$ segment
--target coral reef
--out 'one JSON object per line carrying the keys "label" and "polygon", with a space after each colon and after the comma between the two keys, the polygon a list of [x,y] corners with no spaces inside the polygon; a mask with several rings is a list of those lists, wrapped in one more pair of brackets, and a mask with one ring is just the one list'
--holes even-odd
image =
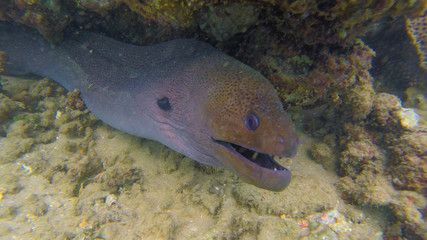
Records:
{"label": "coral reef", "polygon": [[414,191],[421,192],[427,197],[427,158],[426,154],[427,144],[427,130],[425,127],[412,132],[407,132],[397,139],[390,139],[392,142],[391,147],[392,154],[391,154],[393,162],[390,171],[393,178],[392,179],[394,186],[398,189],[412,190]]}
{"label": "coral reef", "polygon": [[30,0],[10,0],[8,4],[6,2],[4,7],[0,5],[0,16],[3,16],[2,20],[12,19],[14,21],[18,22],[36,29],[44,36],[52,41],[58,42],[62,36],[62,30],[69,24],[70,16],[67,7],[63,2],[56,0],[51,1],[37,0],[36,1]]}
{"label": "coral reef", "polygon": [[402,109],[401,100],[395,96],[391,94],[385,93],[379,93],[375,95],[374,106],[372,113],[372,117],[374,117],[376,122],[383,127],[387,126],[395,127],[399,121],[396,116],[396,112]]}
{"label": "coral reef", "polygon": [[76,89],[73,91],[68,93],[67,95],[68,99],[67,100],[67,107],[73,110],[79,110],[81,111],[87,108],[82,98],[81,97],[80,91],[77,89]]}
{"label": "coral reef", "polygon": [[299,48],[293,43],[286,42],[279,36],[272,34],[263,45],[256,43],[263,36],[271,33],[269,29],[254,29],[250,34],[252,36],[243,44],[250,49],[254,44],[258,48],[250,51],[252,55],[241,56],[243,60],[262,72],[275,86],[279,96],[287,107],[297,107],[298,111],[302,108],[307,108],[326,103],[341,111],[348,113],[353,119],[358,120],[364,119],[372,110],[374,97],[373,79],[368,71],[371,66],[371,60],[375,56],[375,52],[358,39],[351,47],[341,49],[341,52],[336,52],[326,47],[307,50],[303,49],[299,53],[294,50]]}
{"label": "coral reef", "polygon": [[255,24],[258,19],[259,11],[260,10],[251,5],[243,5],[235,3],[225,6],[217,6],[219,7],[210,6],[208,12],[202,15],[198,21],[200,22],[199,27],[200,25],[201,30],[213,36],[218,41],[224,41],[237,34],[246,32],[248,28],[255,25]]}
{"label": "coral reef", "polygon": [[369,82],[364,84],[364,83],[354,86],[350,89],[344,91],[343,98],[344,111],[351,116],[355,120],[361,120],[365,119],[372,110],[374,104],[373,102],[375,93],[372,86],[372,78],[370,74],[366,71],[358,75],[358,80],[362,79],[361,77],[366,77],[362,80],[368,80]]}
{"label": "coral reef", "polygon": [[89,11],[95,12],[99,14],[104,17],[108,14],[108,12],[116,8],[120,5],[119,1],[113,0],[101,0],[103,1],[95,0],[78,0],[77,2],[76,0],[77,8]]}
{"label": "coral reef", "polygon": [[384,129],[391,132],[396,131],[403,129],[408,130],[416,130],[420,122],[420,115],[412,108],[403,108],[400,100],[396,96],[386,93],[380,93],[375,96],[374,109],[371,116],[374,120],[377,123]]}
{"label": "coral reef", "polygon": [[343,176],[349,176],[355,178],[359,176],[363,170],[370,170],[374,172],[381,172],[384,168],[384,154],[379,147],[373,144],[369,141],[365,139],[357,141],[351,141],[347,144],[346,149],[342,152],[342,156],[340,160],[341,164],[340,171]]}
{"label": "coral reef", "polygon": [[23,109],[24,107],[22,103],[15,101],[14,101],[5,95],[1,93],[0,94],[0,123],[9,118],[10,118],[12,113],[17,111],[19,109]]}
{"label": "coral reef", "polygon": [[132,11],[136,12],[144,18],[149,20],[163,25],[170,24],[176,27],[182,27],[191,25],[194,21],[194,16],[196,12],[206,4],[205,1],[190,0],[190,1],[183,0],[175,1],[166,0],[152,1],[130,0],[117,0],[117,2],[122,2],[128,6]]}
{"label": "coral reef", "polygon": [[385,166],[385,155],[382,149],[372,141],[373,139],[372,135],[363,126],[356,124],[346,123],[343,127],[344,134],[339,138],[341,138],[339,142],[343,148],[340,159],[340,167],[339,172],[341,176],[348,176],[354,179],[364,170],[376,173],[382,173]]}
{"label": "coral reef", "polygon": [[[259,1],[241,0],[232,4],[227,1],[171,0],[148,1],[136,0],[110,0],[100,1],[86,0],[60,1],[26,0],[22,1],[14,0],[8,0],[0,2],[0,19],[5,20],[10,19],[37,28],[42,34],[51,39],[67,25],[74,20],[80,19],[82,15],[105,16],[112,12],[118,13],[111,16],[120,19],[126,19],[125,15],[130,13],[118,10],[125,6],[144,20],[152,23],[171,27],[168,29],[183,29],[199,25],[202,29],[209,25],[209,33],[215,34],[218,40],[224,40],[240,32],[253,22],[258,14],[252,14],[260,9],[266,13],[258,20],[262,24],[275,26],[276,31],[310,45],[315,44],[326,44],[352,42],[355,38],[361,36],[377,22],[385,18],[406,15],[413,17],[422,16],[427,7],[425,1],[379,0],[366,2],[354,1],[340,1],[336,2],[303,0],[293,1],[273,1],[269,0]],[[238,17],[239,13],[225,19],[213,15],[223,13],[227,15],[236,5],[242,10],[252,12],[248,17]],[[244,25],[237,27],[231,27],[223,21],[236,20]],[[212,17],[205,18],[206,13]],[[219,34],[218,30],[226,31]]]}
{"label": "coral reef", "polygon": [[[349,177],[342,178],[340,182],[337,183],[337,187],[342,191],[342,198],[348,201],[355,202],[361,205],[368,206],[374,206],[378,208],[385,208],[392,212],[397,218],[396,220],[391,220],[391,222],[396,221],[397,226],[395,226],[393,231],[388,230],[385,234],[385,238],[407,237],[411,239],[425,239],[427,236],[427,228],[425,220],[423,218],[422,213],[427,206],[425,197],[415,192],[409,191],[396,191],[391,185],[385,176],[372,173],[368,171],[364,171],[353,180]],[[393,227],[391,224],[388,228]]]}
{"label": "coral reef", "polygon": [[[347,124],[345,128],[346,135],[341,140],[341,145],[345,144],[345,148],[341,155],[340,162],[340,173],[342,177],[336,186],[342,193],[342,198],[352,203],[364,206],[370,206],[389,209],[397,219],[398,224],[395,229],[399,233],[389,232],[385,235],[389,237],[404,236],[415,239],[425,239],[427,231],[427,227],[422,215],[425,210],[426,183],[427,175],[425,149],[427,149],[427,139],[426,130],[408,131],[396,139],[401,131],[377,133],[364,127]],[[385,120],[384,128],[388,128],[388,124],[396,124],[395,128],[401,126],[393,121],[393,116],[384,114],[380,121]],[[385,154],[374,141],[386,143],[391,153]],[[391,219],[389,224],[396,220]],[[409,191],[397,191],[399,190],[411,190]]]}
{"label": "coral reef", "polygon": [[327,169],[335,170],[335,168],[333,165],[335,162],[333,160],[334,157],[332,149],[328,144],[321,142],[316,144],[315,144],[313,148],[310,150],[310,154],[311,154],[313,159],[318,162],[324,167]]}
{"label": "coral reef", "polygon": [[390,0],[384,1],[371,1],[367,2],[359,1],[335,1],[337,2],[323,1],[297,0],[299,1],[284,1],[279,3],[279,9],[284,11],[278,14],[271,14],[269,18],[271,22],[275,23],[280,32],[290,34],[307,44],[351,42],[356,37],[362,36],[373,24],[385,17],[397,17],[406,14],[413,16],[422,16],[427,8],[425,1],[414,1],[410,2],[401,0],[399,1]]}
{"label": "coral reef", "polygon": [[415,46],[420,58],[420,66],[426,70],[427,70],[427,17],[425,16],[421,16],[423,17],[413,18],[414,19],[408,18],[406,20],[406,25],[408,33],[412,40],[414,45]]}
{"label": "coral reef", "polygon": [[[408,122],[412,120],[403,114],[409,110],[403,108],[399,99],[391,94],[382,93],[376,95],[372,112],[366,120],[357,124],[345,123],[343,129],[345,134],[340,136],[339,145],[344,149],[341,153],[339,173],[342,177],[337,186],[342,192],[342,197],[348,201],[359,205],[379,207],[384,207],[391,210],[398,220],[400,232],[398,236],[407,236],[413,238],[426,238],[426,226],[422,216],[425,207],[426,185],[426,162],[427,137],[425,125],[417,124],[409,127]],[[412,201],[414,194],[425,203],[417,206]],[[410,190],[411,197],[406,198],[406,193],[396,190]],[[396,234],[390,232],[387,236],[396,236]],[[383,149],[388,150],[386,153]]]}
{"label": "coral reef", "polygon": [[396,193],[389,181],[384,176],[375,174],[369,171],[363,171],[354,179],[349,177],[345,177],[341,178],[337,185],[338,189],[342,190],[342,198],[350,202],[355,203],[359,205],[380,207],[387,206],[391,203],[393,199],[393,195]]}

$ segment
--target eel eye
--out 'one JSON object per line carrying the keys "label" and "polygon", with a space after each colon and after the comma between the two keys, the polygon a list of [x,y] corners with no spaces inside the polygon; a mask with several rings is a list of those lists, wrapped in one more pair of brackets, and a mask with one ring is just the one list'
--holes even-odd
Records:
{"label": "eel eye", "polygon": [[246,118],[245,120],[245,124],[248,129],[253,131],[257,129],[259,125],[259,121],[256,115],[252,113],[249,113]]}
{"label": "eel eye", "polygon": [[165,111],[171,110],[171,106],[168,98],[167,97],[163,97],[165,98],[159,99],[158,98],[157,103],[159,107],[159,108]]}

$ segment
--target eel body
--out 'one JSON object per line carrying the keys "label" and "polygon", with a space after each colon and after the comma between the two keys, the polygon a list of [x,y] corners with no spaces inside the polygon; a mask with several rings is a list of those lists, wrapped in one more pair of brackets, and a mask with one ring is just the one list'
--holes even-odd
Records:
{"label": "eel body", "polygon": [[290,118],[284,111],[273,87],[266,78],[252,68],[221,52],[206,43],[189,39],[178,39],[150,46],[139,46],[123,43],[91,32],[77,31],[66,35],[65,40],[57,46],[53,47],[38,34],[14,25],[0,23],[0,51],[6,52],[9,58],[8,63],[25,71],[51,78],[69,90],[79,89],[88,109],[102,121],[119,130],[141,137],[155,140],[201,163],[213,166],[220,166],[230,170],[249,183],[268,190],[281,191],[290,183],[291,172],[273,160],[273,156],[290,157],[295,155],[298,144],[298,139]]}

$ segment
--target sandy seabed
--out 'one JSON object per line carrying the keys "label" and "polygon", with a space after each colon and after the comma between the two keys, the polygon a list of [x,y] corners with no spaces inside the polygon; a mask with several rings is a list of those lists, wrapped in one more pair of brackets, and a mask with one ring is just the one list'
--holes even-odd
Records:
{"label": "sandy seabed", "polygon": [[0,239],[382,239],[387,214],[377,209],[356,207],[343,201],[335,186],[339,176],[310,159],[308,152],[314,141],[306,136],[301,136],[305,143],[300,147],[296,158],[281,161],[292,170],[293,178],[289,187],[281,192],[270,192],[247,184],[227,170],[205,166],[171,150],[159,143],[135,137],[118,131],[101,122],[87,110],[76,110],[79,99],[48,79],[36,80],[7,77],[2,76],[0,98]]}

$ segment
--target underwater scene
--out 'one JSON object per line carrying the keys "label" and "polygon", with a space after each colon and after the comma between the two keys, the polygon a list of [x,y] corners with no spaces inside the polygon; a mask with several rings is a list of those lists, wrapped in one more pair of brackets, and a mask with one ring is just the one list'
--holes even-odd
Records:
{"label": "underwater scene", "polygon": [[296,0],[155,0],[0,0],[0,239],[254,239],[319,239],[338,240],[354,239],[427,240],[427,0],[383,0],[362,1]]}

